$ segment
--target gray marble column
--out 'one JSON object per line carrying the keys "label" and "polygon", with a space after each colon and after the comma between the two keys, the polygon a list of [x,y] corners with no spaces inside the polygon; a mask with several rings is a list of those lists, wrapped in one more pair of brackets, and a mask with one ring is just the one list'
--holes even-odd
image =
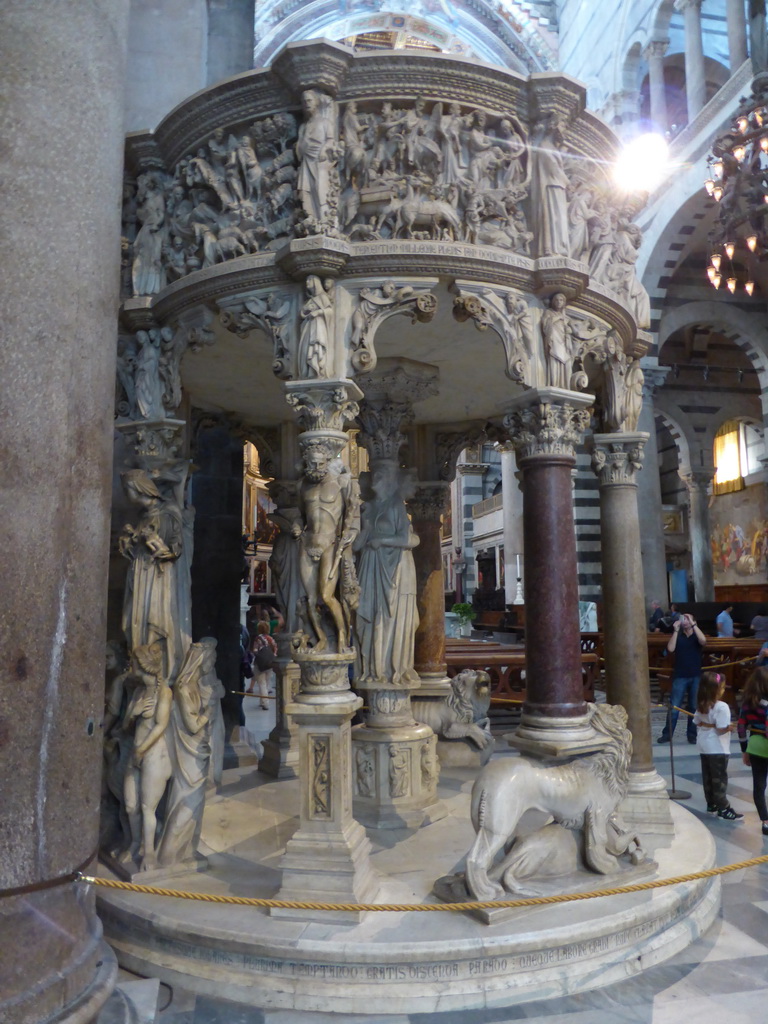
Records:
{"label": "gray marble column", "polygon": [[675,0],[675,8],[683,13],[685,36],[685,65],[688,118],[690,124],[706,103],[706,83],[701,20],[701,8],[702,0]]}
{"label": "gray marble column", "polygon": [[669,40],[654,40],[649,43],[644,52],[649,67],[650,105],[651,120],[655,130],[663,134],[668,127],[664,73],[664,57],[668,48]]}
{"label": "gray marble column", "polygon": [[726,13],[730,70],[733,74],[744,62],[747,58],[747,32],[744,0],[726,0]]}
{"label": "gray marble column", "polygon": [[638,430],[649,433],[650,437],[644,453],[644,470],[640,475],[637,482],[640,519],[643,525],[640,542],[645,593],[646,616],[650,618],[652,601],[657,600],[665,607],[668,600],[668,579],[663,528],[661,488],[654,411],[654,395],[658,387],[662,385],[669,371],[667,367],[644,367],[643,405],[638,423]]}
{"label": "gray marble column", "polygon": [[694,600],[698,602],[711,602],[715,600],[714,585],[714,577],[710,539],[709,504],[709,487],[714,476],[714,470],[696,470],[681,476],[688,489],[689,497],[689,524],[694,592]]}
{"label": "gray marble column", "polygon": [[[3,185],[3,313],[0,322],[0,406],[3,410],[3,477],[0,493],[3,611],[0,617],[0,779],[0,888],[19,888],[60,878],[81,866],[92,869],[98,840],[111,475],[123,137],[122,108],[128,0],[105,0],[97,5],[65,0],[53,7],[43,0],[8,0],[3,4],[0,61],[5,130],[0,166]],[[0,1021],[93,1021],[111,991],[116,974],[115,957],[103,940],[92,892],[70,882],[0,900]]]}
{"label": "gray marble column", "polygon": [[599,483],[606,686],[608,703],[621,705],[626,709],[632,738],[629,793],[623,809],[626,818],[641,830],[665,833],[672,831],[665,783],[653,766],[646,618],[641,582],[643,573],[640,550],[640,522],[637,497],[637,475],[642,467],[643,449],[648,439],[648,433],[594,434],[592,464]]}
{"label": "gray marble column", "polygon": [[517,565],[515,556],[523,553],[522,530],[522,511],[523,499],[521,490],[516,477],[516,462],[513,448],[505,445],[501,450],[503,513],[503,533],[505,568],[505,603],[510,604],[515,600],[517,580]]}

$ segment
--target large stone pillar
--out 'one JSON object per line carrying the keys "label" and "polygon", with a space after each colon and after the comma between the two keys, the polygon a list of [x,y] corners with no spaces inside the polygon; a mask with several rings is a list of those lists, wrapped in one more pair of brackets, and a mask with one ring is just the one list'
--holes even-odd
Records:
{"label": "large stone pillar", "polygon": [[637,490],[637,474],[642,467],[643,448],[648,440],[647,433],[594,434],[592,464],[598,478],[600,493],[600,523],[606,683],[608,703],[621,705],[626,709],[632,738],[629,793],[623,809],[625,816],[639,829],[665,833],[672,830],[665,783],[653,767],[647,639],[643,594]]}
{"label": "large stone pillar", "polygon": [[3,185],[3,310],[0,319],[0,404],[3,410],[2,540],[3,606],[0,616],[0,779],[0,889],[34,888],[0,900],[0,1020],[18,1023],[93,1021],[110,992],[117,972],[114,956],[103,941],[92,894],[71,882],[36,891],[34,887],[93,863],[98,838],[110,493],[122,170],[122,103],[128,2],[111,0],[95,5],[65,0],[53,10],[43,0],[10,0],[3,4],[0,63],[6,132],[0,163]]}
{"label": "large stone pillar", "polygon": [[726,13],[730,70],[732,74],[747,60],[747,32],[744,0],[726,0]]}
{"label": "large stone pillar", "polygon": [[709,488],[714,476],[714,470],[696,470],[681,476],[687,487],[689,496],[689,524],[694,592],[694,600],[698,602],[711,602],[715,601],[714,586],[714,575],[711,550],[709,512]]}
{"label": "large stone pillar", "polygon": [[573,516],[571,472],[575,465],[575,448],[589,422],[587,407],[594,402],[593,396],[554,388],[528,390],[514,400],[504,422],[517,451],[517,458],[523,481],[527,694],[518,730],[510,742],[522,750],[543,756],[560,756],[596,749],[600,746],[591,727],[583,694],[578,603],[577,555]]}
{"label": "large stone pillar", "polygon": [[441,519],[448,507],[449,485],[438,481],[419,484],[416,494],[407,502],[413,528],[420,541],[413,553],[416,568],[419,622],[415,637],[414,666],[422,681],[421,695],[444,694],[449,688],[445,658],[445,622],[444,579],[441,542]]}
{"label": "large stone pillar", "polygon": [[637,480],[637,496],[640,519],[643,525],[640,541],[647,622],[650,618],[652,601],[657,600],[666,608],[668,600],[668,581],[662,511],[662,502],[653,397],[656,391],[663,383],[669,371],[666,367],[644,367],[643,404],[638,423],[638,431],[649,433],[649,441],[644,450],[644,470]]}
{"label": "large stone pillar", "polygon": [[706,103],[706,82],[702,35],[701,14],[702,0],[675,0],[675,8],[684,14],[686,94],[687,100],[688,120],[690,124]]}
{"label": "large stone pillar", "polygon": [[658,132],[663,134],[668,128],[668,119],[666,101],[664,71],[664,59],[670,40],[652,40],[644,52],[649,69],[650,103],[651,121],[654,129]]}

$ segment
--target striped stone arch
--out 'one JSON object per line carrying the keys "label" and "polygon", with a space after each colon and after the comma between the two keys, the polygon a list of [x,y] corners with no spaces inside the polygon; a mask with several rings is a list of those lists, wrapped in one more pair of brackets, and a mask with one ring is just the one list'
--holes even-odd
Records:
{"label": "striped stone arch", "polygon": [[658,329],[658,340],[659,352],[672,334],[682,328],[697,324],[706,324],[717,328],[745,353],[755,370],[759,383],[764,429],[768,424],[768,329],[765,325],[764,311],[747,312],[733,303],[721,299],[717,301],[705,301],[693,302],[665,311]]}
{"label": "striped stone arch", "polygon": [[691,467],[690,445],[688,433],[693,434],[692,428],[688,425],[688,431],[683,427],[679,417],[663,407],[663,394],[657,394],[654,407],[654,421],[661,421],[671,435],[678,452],[678,467],[681,474],[689,472]]}

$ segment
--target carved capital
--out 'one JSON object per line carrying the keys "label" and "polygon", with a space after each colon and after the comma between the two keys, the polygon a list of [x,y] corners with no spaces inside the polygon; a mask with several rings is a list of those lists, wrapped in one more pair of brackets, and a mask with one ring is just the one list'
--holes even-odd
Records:
{"label": "carved capital", "polygon": [[689,9],[694,9],[698,12],[700,12],[702,4],[702,0],[674,0],[674,7],[677,11],[685,13]]}
{"label": "carved capital", "polygon": [[117,424],[116,428],[123,434],[139,458],[173,459],[179,456],[184,447],[184,435],[185,421],[172,419]]}
{"label": "carved capital", "polygon": [[553,388],[548,388],[526,393],[517,400],[513,409],[504,419],[504,426],[508,429],[519,460],[537,457],[563,456],[575,458],[575,446],[580,443],[590,421],[590,406],[594,399],[590,396]]}
{"label": "carved capital", "polygon": [[643,52],[643,55],[649,63],[653,60],[662,60],[666,54],[669,46],[669,39],[655,40],[650,41]]}
{"label": "carved capital", "polygon": [[413,420],[413,411],[410,403],[385,400],[372,401],[366,398],[360,405],[358,418],[361,428],[357,442],[365,447],[372,462],[379,460],[393,460],[397,462],[400,449],[405,440],[404,430]]}
{"label": "carved capital", "polygon": [[657,391],[665,382],[667,377],[671,371],[671,367],[659,366],[647,366],[643,368],[644,377],[643,386],[643,399],[653,399]]}
{"label": "carved capital", "polygon": [[510,290],[495,290],[482,286],[473,286],[465,282],[456,282],[458,293],[454,299],[453,316],[459,323],[471,319],[479,331],[492,329],[504,346],[506,375],[514,381],[532,386],[534,381],[530,370],[535,348],[533,319],[527,302],[521,294]]}
{"label": "carved capital", "polygon": [[348,423],[355,419],[359,413],[359,401],[363,394],[354,382],[348,380],[308,381],[304,380],[286,383],[286,400],[296,413],[301,431],[343,431]]}
{"label": "carved capital", "polygon": [[715,475],[715,469],[702,469],[679,474],[689,492],[689,497],[700,496],[706,496]]}
{"label": "carved capital", "polygon": [[411,323],[432,321],[437,308],[437,299],[430,291],[417,291],[410,285],[398,285],[391,280],[376,288],[361,287],[350,321],[350,334],[349,339],[351,368],[356,372],[369,372],[376,366],[376,356],[373,342],[375,334],[380,324],[390,317],[399,314],[410,316]]}
{"label": "carved capital", "polygon": [[596,434],[593,438],[592,467],[601,488],[616,485],[627,485],[636,486],[636,475],[642,467],[643,449],[649,435],[645,433],[634,433],[632,434]]}
{"label": "carved capital", "polygon": [[442,482],[420,483],[413,497],[407,501],[408,510],[415,521],[429,521],[439,523],[441,519],[447,512],[450,505],[450,494],[448,484]]}

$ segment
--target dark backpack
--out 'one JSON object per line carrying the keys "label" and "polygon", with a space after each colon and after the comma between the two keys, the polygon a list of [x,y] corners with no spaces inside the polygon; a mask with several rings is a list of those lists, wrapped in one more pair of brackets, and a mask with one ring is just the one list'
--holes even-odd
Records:
{"label": "dark backpack", "polygon": [[274,663],[275,657],[274,653],[270,645],[266,644],[254,652],[254,660],[257,671],[262,672],[272,669]]}

